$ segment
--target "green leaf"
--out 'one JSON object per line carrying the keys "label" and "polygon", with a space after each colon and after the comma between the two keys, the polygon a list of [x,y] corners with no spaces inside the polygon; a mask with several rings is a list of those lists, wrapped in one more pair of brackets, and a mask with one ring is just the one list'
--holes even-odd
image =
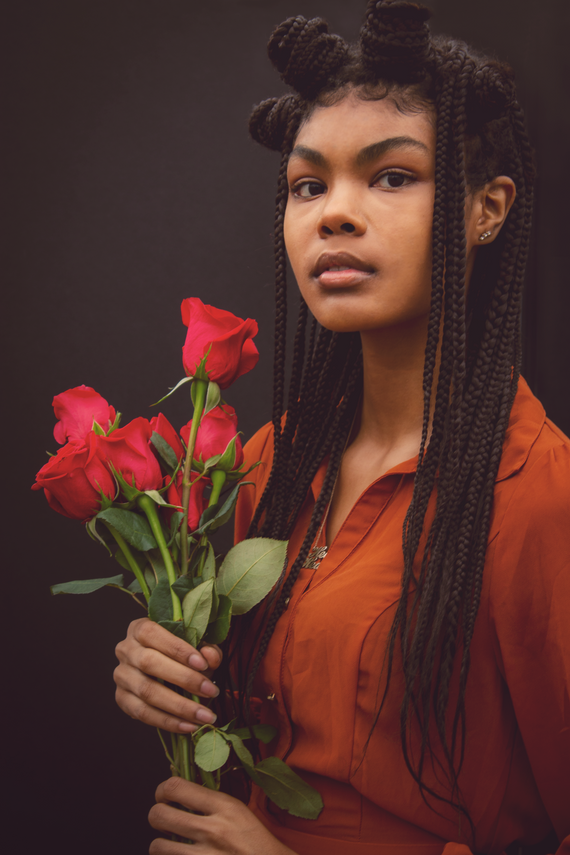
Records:
{"label": "green leaf", "polygon": [[165,620],[161,620],[157,623],[166,629],[173,634],[183,639],[185,638],[185,630],[184,625],[182,621]]}
{"label": "green leaf", "polygon": [[254,761],[251,753],[244,744],[241,738],[234,733],[229,733],[225,735],[226,740],[231,743],[231,745],[243,766],[249,766],[252,770],[254,766]]}
{"label": "green leaf", "polygon": [[[251,726],[251,731],[253,732],[253,736],[265,744],[270,743],[277,735],[277,729],[271,725],[259,724]],[[233,732],[242,739],[246,739],[251,738],[250,728],[238,728]]]}
{"label": "green leaf", "polygon": [[259,785],[270,799],[279,807],[288,811],[291,815],[307,819],[317,819],[323,807],[323,802],[319,793],[310,786],[279,758],[270,757],[263,760],[252,769],[246,765],[244,767],[253,780]]}
{"label": "green leaf", "polygon": [[164,396],[156,402],[149,406],[155,406],[165,400],[177,391],[180,387],[189,382],[193,382],[193,376],[188,376],[190,377],[185,377],[180,380],[174,387],[171,387],[170,391]]}
{"label": "green leaf", "polygon": [[152,567],[157,581],[164,579],[168,579],[168,575],[159,549],[157,548],[147,552],[146,556]]}
{"label": "green leaf", "polygon": [[253,538],[240,542],[228,552],[218,573],[217,584],[218,593],[230,597],[233,605],[233,614],[243,614],[263,599],[279,579],[286,559],[287,541],[281,541],[265,538]]}
{"label": "green leaf", "polygon": [[228,634],[230,628],[232,612],[232,602],[229,597],[223,595],[219,595],[219,603],[215,620],[209,624],[205,633],[204,639],[207,643],[214,644],[219,644],[225,640]]}
{"label": "green leaf", "polygon": [[241,484],[238,484],[227,497],[222,505],[215,504],[204,511],[200,520],[200,527],[196,530],[195,535],[201,535],[209,530],[215,530],[227,522],[230,518],[236,504],[239,490]]}
{"label": "green leaf", "polygon": [[221,391],[219,385],[213,381],[209,381],[205,403],[204,410],[204,415],[208,414],[212,410],[220,403],[221,395]]}
{"label": "green leaf", "polygon": [[154,430],[151,436],[151,441],[162,459],[169,469],[174,470],[178,464],[178,460],[176,454],[170,445],[160,434],[155,431]]}
{"label": "green leaf", "polygon": [[156,547],[157,545],[146,518],[135,512],[112,508],[99,512],[96,518],[105,520],[117,530],[125,539],[128,543],[141,551],[145,552]]}
{"label": "green leaf", "polygon": [[107,550],[111,554],[112,554],[111,550],[101,535],[97,530],[96,525],[96,521],[97,517],[94,517],[88,521],[86,525],[86,529],[89,535],[92,539],[101,543]]}
{"label": "green leaf", "polygon": [[172,585],[171,587],[179,597],[181,601],[189,591],[193,590],[194,587],[192,579],[187,576],[182,576],[177,579]]}
{"label": "green leaf", "polygon": [[227,761],[230,751],[230,747],[223,735],[215,728],[205,732],[196,743],[194,759],[198,766],[206,771],[211,772],[220,768]]}
{"label": "green leaf", "polygon": [[206,560],[205,560],[201,575],[202,580],[206,581],[210,579],[214,579],[216,574],[216,564],[214,551],[212,545],[208,542]]}
{"label": "green leaf", "polygon": [[184,632],[184,638],[189,644],[195,648],[197,648],[199,643],[198,639],[198,635],[196,629],[191,626],[189,627],[185,627]]}
{"label": "green leaf", "polygon": [[142,589],[138,579],[135,578],[127,587],[127,591],[128,590],[135,594],[142,593]]}
{"label": "green leaf", "polygon": [[176,537],[179,527],[184,515],[182,511],[175,511],[171,517],[170,526],[170,538],[167,543],[167,547],[171,548],[170,547],[173,543]]}
{"label": "green leaf", "polygon": [[196,632],[198,644],[207,628],[212,607],[214,579],[210,579],[204,582],[185,595],[182,605],[182,609],[184,618],[184,623],[187,628],[193,628]]}
{"label": "green leaf", "polygon": [[50,589],[52,594],[55,595],[64,593],[69,594],[87,594],[100,589],[108,585],[119,586],[123,587],[123,574],[105,578],[85,580],[81,580],[55,584]]}
{"label": "green leaf", "polygon": [[173,607],[170,587],[168,579],[160,579],[157,584],[152,593],[148,605],[148,610],[149,618],[158,623],[164,620],[172,620],[173,616]]}

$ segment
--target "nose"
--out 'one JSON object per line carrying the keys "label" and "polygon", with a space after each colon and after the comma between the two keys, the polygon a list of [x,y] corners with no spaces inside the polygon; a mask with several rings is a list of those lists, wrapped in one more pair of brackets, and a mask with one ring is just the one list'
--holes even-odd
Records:
{"label": "nose", "polygon": [[356,236],[364,234],[366,230],[366,223],[365,219],[356,206],[348,191],[340,192],[334,192],[329,189],[319,219],[318,230],[321,237],[343,234],[350,234]]}

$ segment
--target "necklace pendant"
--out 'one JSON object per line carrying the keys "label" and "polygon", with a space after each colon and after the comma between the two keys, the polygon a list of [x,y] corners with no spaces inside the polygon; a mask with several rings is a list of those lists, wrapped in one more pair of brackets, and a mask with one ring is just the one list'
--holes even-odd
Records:
{"label": "necklace pendant", "polygon": [[304,569],[317,569],[329,550],[327,546],[323,546],[321,547],[314,547],[311,549],[303,566]]}

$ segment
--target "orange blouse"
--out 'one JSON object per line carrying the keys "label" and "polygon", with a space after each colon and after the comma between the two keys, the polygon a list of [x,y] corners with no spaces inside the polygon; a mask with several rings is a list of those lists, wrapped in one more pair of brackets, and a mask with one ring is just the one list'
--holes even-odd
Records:
{"label": "orange blouse", "polygon": [[[401,683],[396,672],[386,703],[365,752],[365,747],[384,682],[382,667],[386,641],[400,592],[403,563],[401,542],[403,519],[411,499],[416,458],[396,466],[366,488],[346,519],[317,570],[301,570],[286,611],[279,620],[261,666],[256,693],[264,698],[260,720],[276,725],[280,734],[269,752],[280,757],[321,793],[325,806],[317,821],[297,819],[278,809],[255,787],[250,806],[277,838],[301,855],[468,855],[469,851],[498,855],[515,839],[528,846],[544,839],[553,827],[562,843],[557,854],[570,853],[570,440],[545,417],[544,409],[521,378],[511,416],[497,478],[481,602],[471,647],[471,665],[466,695],[466,754],[458,782],[477,832],[473,841],[466,821],[442,802],[434,804],[438,813],[428,808],[404,763],[399,734]],[[246,446],[246,459],[263,463],[250,474],[256,486],[243,488],[236,516],[236,539],[242,539],[268,478],[272,457],[272,429],[266,424]],[[325,474],[326,460],[316,475],[289,544],[290,561],[297,555]],[[426,784],[448,797],[436,764],[425,768]],[[426,522],[433,518],[433,496]]]}

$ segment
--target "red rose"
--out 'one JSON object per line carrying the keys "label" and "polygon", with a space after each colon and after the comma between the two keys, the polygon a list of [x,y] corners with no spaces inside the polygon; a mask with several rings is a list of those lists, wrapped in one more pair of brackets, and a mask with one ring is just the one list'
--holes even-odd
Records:
{"label": "red rose", "polygon": [[[206,478],[201,478],[197,480],[199,476],[197,472],[191,472],[191,488],[190,493],[188,523],[188,530],[193,531],[198,527],[201,516],[206,508],[208,503],[204,496],[204,491],[206,486],[211,484],[210,480]],[[179,471],[176,478],[176,483],[171,483],[166,494],[166,498],[169,504],[176,505],[182,512],[182,487],[183,473]],[[170,476],[166,476],[165,483],[171,482]]]}
{"label": "red rose", "polygon": [[94,419],[106,432],[114,421],[116,416],[115,409],[91,387],[81,385],[57,395],[53,400],[53,405],[56,418],[59,419],[54,429],[54,436],[57,442],[62,445],[68,440],[84,440],[92,429]]}
{"label": "red rose", "polygon": [[108,437],[98,436],[97,441],[100,453],[122,476],[128,484],[132,485],[134,475],[134,483],[137,489],[141,491],[156,489],[160,488],[162,481],[161,469],[150,442],[152,431],[149,421],[142,417],[138,417],[123,427],[116,430]]}
{"label": "red rose", "polygon": [[259,356],[258,350],[251,339],[258,333],[258,326],[255,320],[249,319],[243,320],[226,311],[202,303],[199,298],[187,298],[181,303],[182,322],[189,328],[183,348],[183,365],[188,376],[193,376],[200,362],[207,352],[206,370],[210,379],[224,389],[231,385],[237,378],[251,370],[257,363]]}
{"label": "red rose", "polygon": [[[215,455],[223,455],[229,443],[235,438],[235,458],[229,461],[227,466],[222,467],[228,471],[239,468],[243,462],[244,456],[240,438],[237,434],[237,416],[233,407],[229,405],[217,406],[206,415],[202,417],[198,430],[194,454],[194,459],[203,463]],[[192,420],[181,429],[181,435],[187,445],[188,443]]]}
{"label": "red rose", "polygon": [[185,452],[179,437],[174,428],[161,412],[159,415],[152,418],[150,424],[151,436],[153,432],[158,433],[170,446],[174,452],[178,460],[184,456]]}
{"label": "red rose", "polygon": [[82,441],[75,440],[68,443],[40,469],[36,477],[36,482],[31,488],[35,490],[44,489],[47,501],[54,510],[69,518],[85,521],[96,515],[100,509],[100,489],[109,498],[114,497],[116,490],[115,481],[97,451],[97,437],[92,432]]}

